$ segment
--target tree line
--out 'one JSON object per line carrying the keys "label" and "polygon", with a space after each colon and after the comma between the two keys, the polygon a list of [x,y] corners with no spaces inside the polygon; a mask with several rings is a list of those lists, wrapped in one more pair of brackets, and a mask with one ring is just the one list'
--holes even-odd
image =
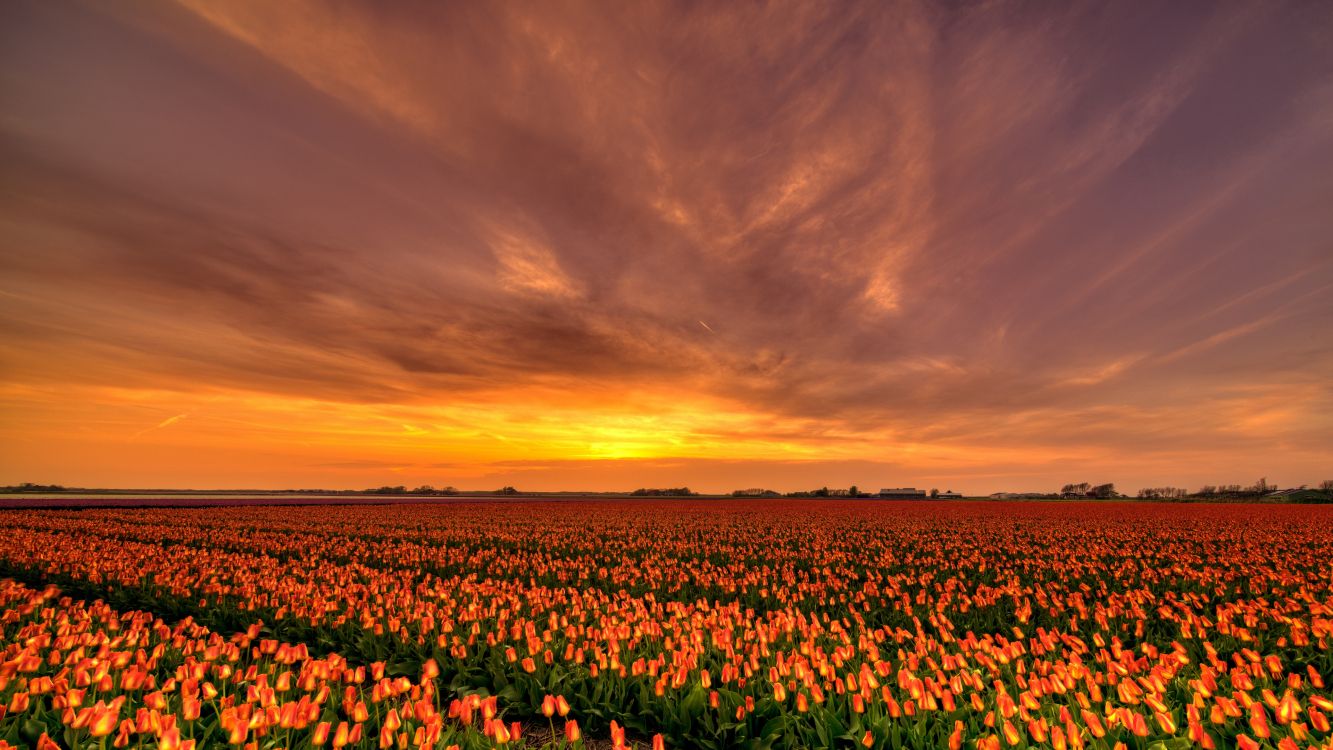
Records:
{"label": "tree line", "polygon": [[1123,497],[1116,489],[1114,483],[1108,483],[1093,485],[1087,482],[1065,484],[1059,493],[1063,497],[1070,498],[1083,497],[1097,499],[1110,499]]}

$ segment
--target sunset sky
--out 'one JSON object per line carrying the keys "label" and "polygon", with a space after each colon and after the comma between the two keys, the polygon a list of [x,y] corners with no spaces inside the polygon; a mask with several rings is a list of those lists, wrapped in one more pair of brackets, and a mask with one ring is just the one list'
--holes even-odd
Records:
{"label": "sunset sky", "polygon": [[127,487],[357,488],[390,484],[559,490],[689,485],[696,489],[922,486],[971,492],[1055,490],[1068,481],[1115,482],[1119,488],[1269,481],[1286,486],[1333,478],[1333,5],[1326,3],[661,3],[37,2],[0,4],[0,481]]}

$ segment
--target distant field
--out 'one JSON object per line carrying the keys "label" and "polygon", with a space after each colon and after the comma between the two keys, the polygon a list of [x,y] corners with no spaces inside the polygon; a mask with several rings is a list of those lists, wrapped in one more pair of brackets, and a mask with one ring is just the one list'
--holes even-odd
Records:
{"label": "distant field", "polygon": [[[1053,748],[1317,747],[1329,743],[1333,669],[1333,506],[790,500],[583,500],[433,498],[429,504],[402,504],[404,498],[336,497],[341,506],[295,507],[268,504],[328,502],[308,496],[216,496],[231,507],[7,510],[0,520],[0,612],[6,647],[0,675],[0,740],[23,748],[48,739],[62,747],[208,747],[537,747],[810,748]],[[183,498],[115,498],[137,504]]]}
{"label": "distant field", "polygon": [[422,496],[416,495],[356,495],[285,493],[242,494],[224,493],[171,493],[167,494],[137,493],[114,494],[54,493],[15,493],[0,495],[0,508],[94,508],[169,507],[257,506],[272,505],[345,505],[426,504],[450,504],[464,502],[560,501],[580,498],[576,496],[519,495],[515,496],[497,495]]}
{"label": "distant field", "polygon": [[[201,508],[219,506],[445,504],[491,502],[510,503],[596,501],[634,502],[708,502],[746,500],[728,495],[695,495],[688,497],[633,496],[628,493],[527,493],[512,495],[492,493],[462,493],[452,496],[400,494],[329,494],[268,492],[256,493],[234,492],[119,492],[0,493],[0,509],[46,508],[53,509],[161,507]],[[996,501],[988,498],[892,500],[872,495],[853,499],[849,498],[772,497],[765,500],[781,503],[812,503],[816,505],[843,502],[864,503],[907,502],[925,505],[965,502],[1046,503],[1064,504],[1097,503],[1172,504],[1287,504],[1289,500],[1258,497],[1226,497],[1167,500],[1129,498],[1113,499],[1066,499],[1054,497]]]}

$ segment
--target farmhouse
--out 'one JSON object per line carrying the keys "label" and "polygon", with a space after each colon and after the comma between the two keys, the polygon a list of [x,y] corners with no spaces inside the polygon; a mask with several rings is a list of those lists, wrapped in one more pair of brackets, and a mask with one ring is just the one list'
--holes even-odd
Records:
{"label": "farmhouse", "polygon": [[907,488],[886,488],[879,491],[879,497],[883,498],[906,499],[925,499],[927,495],[927,491],[923,489]]}
{"label": "farmhouse", "polygon": [[960,493],[954,492],[951,490],[947,490],[942,492],[938,493],[937,497],[940,499],[960,499],[964,496]]}

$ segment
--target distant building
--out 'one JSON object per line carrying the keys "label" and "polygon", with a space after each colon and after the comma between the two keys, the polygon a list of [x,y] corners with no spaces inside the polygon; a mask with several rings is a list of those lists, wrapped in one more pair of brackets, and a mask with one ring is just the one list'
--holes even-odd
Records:
{"label": "distant building", "polygon": [[927,496],[927,491],[923,489],[907,488],[886,488],[879,491],[879,497],[883,498],[904,499],[925,499]]}
{"label": "distant building", "polygon": [[960,499],[964,496],[960,493],[956,493],[951,490],[947,490],[943,492],[941,492],[936,496],[940,499]]}
{"label": "distant building", "polygon": [[1317,490],[1313,490],[1306,487],[1299,487],[1274,491],[1263,496],[1267,499],[1284,502],[1299,503],[1327,503],[1333,500],[1333,495]]}

